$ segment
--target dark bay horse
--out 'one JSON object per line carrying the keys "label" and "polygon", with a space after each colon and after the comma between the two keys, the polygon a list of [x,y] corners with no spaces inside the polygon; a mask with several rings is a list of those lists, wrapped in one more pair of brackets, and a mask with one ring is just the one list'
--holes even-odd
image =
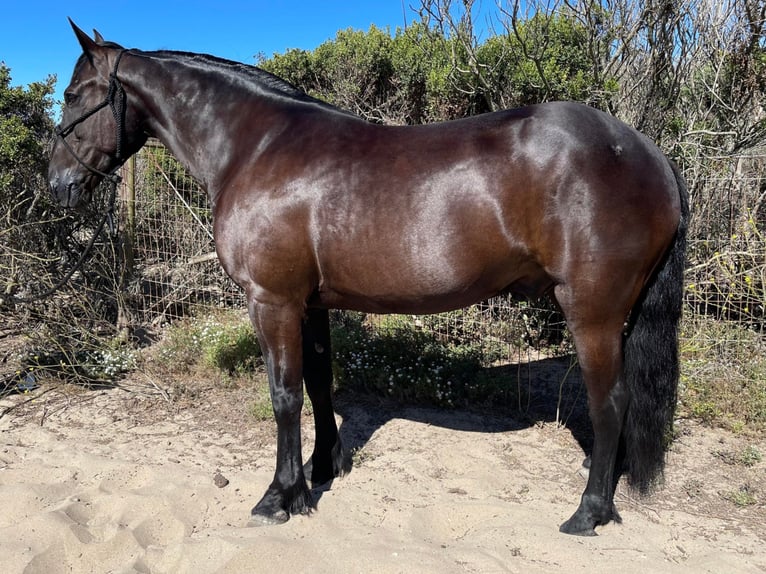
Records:
{"label": "dark bay horse", "polygon": [[[310,513],[313,504],[306,478],[321,484],[340,474],[344,456],[334,417],[328,308],[381,313],[432,313],[460,308],[506,291],[532,298],[550,293],[563,311],[577,350],[595,434],[590,475],[578,509],[560,528],[569,534],[595,534],[594,527],[619,518],[612,497],[623,467],[637,490],[647,492],[662,473],[665,447],[675,407],[678,377],[677,326],[680,314],[688,201],[680,173],[647,138],[607,114],[573,103],[552,103],[426,126],[396,127],[375,125],[305,95],[287,83],[257,68],[194,53],[128,51],[96,34],[94,40],[72,24],[83,50],[66,91],[63,125],[50,159],[50,189],[61,204],[73,208],[152,136],[162,141],[206,189],[214,212],[216,249],[223,268],[246,293],[251,319],[263,349],[278,432],[276,469],[273,482],[251,512],[254,523],[281,523],[295,513]],[[313,408],[316,436],[310,466],[302,462],[300,422],[304,382]]]}

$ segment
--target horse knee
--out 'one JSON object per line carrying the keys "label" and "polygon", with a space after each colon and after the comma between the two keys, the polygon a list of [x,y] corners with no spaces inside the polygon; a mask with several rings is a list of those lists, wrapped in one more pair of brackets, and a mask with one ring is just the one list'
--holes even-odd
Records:
{"label": "horse knee", "polygon": [[303,395],[300,391],[294,392],[285,391],[276,393],[272,393],[272,405],[276,421],[278,425],[299,422],[303,405]]}

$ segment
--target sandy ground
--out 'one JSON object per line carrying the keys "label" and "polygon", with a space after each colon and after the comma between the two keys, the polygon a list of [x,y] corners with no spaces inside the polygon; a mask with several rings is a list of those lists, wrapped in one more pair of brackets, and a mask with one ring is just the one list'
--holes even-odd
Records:
{"label": "sandy ground", "polygon": [[[129,388],[83,391],[54,387],[30,402],[30,394],[5,397],[0,408],[17,405],[0,419],[0,569],[3,573],[275,573],[486,573],[621,572],[715,573],[766,572],[766,461],[747,467],[738,458],[746,444],[766,455],[764,439],[743,437],[680,420],[680,435],[669,456],[665,489],[648,499],[637,500],[621,485],[616,500],[625,522],[600,528],[598,537],[582,538],[559,534],[557,526],[575,510],[585,481],[581,467],[583,451],[571,430],[549,422],[525,422],[474,413],[339,402],[342,437],[354,451],[352,472],[315,493],[318,509],[310,516],[298,516],[281,526],[247,528],[249,512],[271,480],[275,455],[273,422],[259,422],[246,414],[247,389],[184,388],[184,399],[167,400],[166,390],[148,383]],[[740,507],[726,499],[743,489],[757,497],[755,503]],[[304,417],[305,455],[311,448],[310,417]]]}

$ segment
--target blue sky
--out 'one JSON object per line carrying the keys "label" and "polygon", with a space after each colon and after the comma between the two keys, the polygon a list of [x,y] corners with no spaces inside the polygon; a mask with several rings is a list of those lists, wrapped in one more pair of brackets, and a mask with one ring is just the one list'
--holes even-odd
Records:
{"label": "blue sky", "polygon": [[11,69],[12,85],[23,85],[43,80],[50,74],[57,75],[56,100],[60,99],[81,49],[66,19],[69,15],[80,28],[90,33],[94,27],[106,38],[128,47],[147,50],[168,49],[208,53],[225,58],[253,64],[257,53],[263,53],[267,56],[293,48],[312,49],[334,36],[339,29],[352,28],[366,30],[373,24],[392,31],[418,18],[409,6],[419,4],[419,0],[250,0],[223,1],[204,0],[164,1],[131,0],[126,2],[90,1],[13,0],[3,5],[0,38],[0,59]]}

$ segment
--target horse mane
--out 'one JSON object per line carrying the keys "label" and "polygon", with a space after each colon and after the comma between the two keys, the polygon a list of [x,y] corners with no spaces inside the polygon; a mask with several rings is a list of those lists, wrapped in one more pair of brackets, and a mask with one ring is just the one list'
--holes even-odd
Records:
{"label": "horse mane", "polygon": [[327,102],[311,96],[296,86],[274,74],[256,66],[246,64],[206,54],[177,51],[162,50],[154,52],[143,52],[149,56],[154,57],[185,60],[189,61],[198,66],[207,67],[228,74],[232,74],[248,80],[265,92],[300,102],[316,105],[330,111],[353,115]]}

